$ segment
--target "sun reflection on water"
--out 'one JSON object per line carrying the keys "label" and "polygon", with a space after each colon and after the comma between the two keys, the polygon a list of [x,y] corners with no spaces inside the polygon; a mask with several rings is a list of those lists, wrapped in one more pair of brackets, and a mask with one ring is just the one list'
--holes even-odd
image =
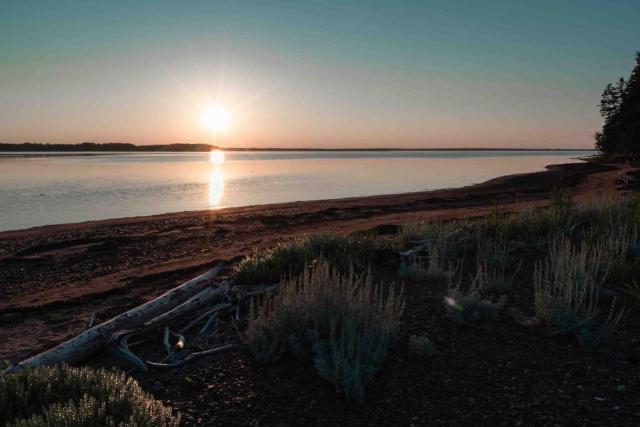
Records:
{"label": "sun reflection on water", "polygon": [[221,166],[224,163],[225,157],[224,151],[218,149],[210,152],[210,162],[214,164],[217,167]]}
{"label": "sun reflection on water", "polygon": [[209,160],[214,166],[209,178],[209,207],[218,207],[222,199],[224,188],[224,176],[221,167],[224,162],[224,152],[220,150],[211,151]]}
{"label": "sun reflection on water", "polygon": [[223,195],[224,189],[224,176],[222,170],[215,168],[211,173],[209,180],[209,206],[219,206]]}

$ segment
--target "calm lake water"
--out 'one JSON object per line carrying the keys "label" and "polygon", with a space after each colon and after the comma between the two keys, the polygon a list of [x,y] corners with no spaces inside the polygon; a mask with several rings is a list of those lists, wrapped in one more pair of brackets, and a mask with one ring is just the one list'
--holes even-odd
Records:
{"label": "calm lake water", "polygon": [[462,186],[481,182],[503,175],[543,170],[546,165],[579,161],[575,157],[589,155],[593,152],[558,151],[552,152],[537,151],[515,152],[437,151],[355,152],[229,152],[224,155],[205,153],[182,153],[54,154],[0,154],[0,230],[11,230],[43,225],[191,210],[283,202],[409,192]]}

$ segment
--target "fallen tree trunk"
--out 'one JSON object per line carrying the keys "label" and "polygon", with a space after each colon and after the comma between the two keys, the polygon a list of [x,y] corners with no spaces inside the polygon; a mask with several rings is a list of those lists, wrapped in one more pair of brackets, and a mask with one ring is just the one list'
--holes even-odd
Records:
{"label": "fallen tree trunk", "polygon": [[135,329],[141,326],[146,322],[160,316],[178,306],[198,292],[201,288],[218,274],[223,266],[219,264],[208,272],[164,293],[158,297],[148,302],[119,315],[105,322],[95,326],[49,350],[24,360],[10,368],[7,372],[15,372],[27,367],[36,367],[61,363],[78,364],[83,362],[103,349],[113,334],[118,331]]}
{"label": "fallen tree trunk", "polygon": [[217,288],[206,288],[190,298],[186,301],[171,309],[144,323],[144,329],[150,329],[167,323],[173,320],[191,312],[207,304],[219,296],[226,294],[229,289],[229,283],[225,283]]}

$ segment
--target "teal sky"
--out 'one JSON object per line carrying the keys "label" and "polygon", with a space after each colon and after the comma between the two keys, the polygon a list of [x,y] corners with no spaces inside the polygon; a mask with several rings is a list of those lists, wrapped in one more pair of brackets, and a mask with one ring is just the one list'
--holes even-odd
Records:
{"label": "teal sky", "polygon": [[[128,142],[140,144],[184,142],[217,142],[228,146],[371,147],[592,147],[592,134],[602,124],[596,108],[603,86],[632,70],[634,52],[640,49],[640,4],[638,0],[524,1],[271,1],[29,1],[0,2],[0,142]],[[210,135],[201,121],[202,112],[211,104],[221,104],[233,112],[233,127],[224,137]]]}

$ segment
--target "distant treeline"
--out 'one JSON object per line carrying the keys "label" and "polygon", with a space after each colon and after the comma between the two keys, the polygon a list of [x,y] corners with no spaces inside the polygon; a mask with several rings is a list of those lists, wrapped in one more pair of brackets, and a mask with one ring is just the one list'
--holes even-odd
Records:
{"label": "distant treeline", "polygon": [[[22,143],[16,144],[0,143],[0,152],[128,152],[203,152],[222,147],[206,144],[185,144],[145,145],[136,145],[128,143],[97,143],[86,142],[77,144]],[[397,148],[284,148],[270,147],[264,148],[224,147],[224,151],[347,151],[369,151],[374,152],[397,151],[584,151],[589,149],[571,149],[505,148]]]}
{"label": "distant treeline", "polygon": [[213,148],[218,148],[208,144],[176,144],[154,145],[136,145],[128,143],[100,143],[85,142],[77,144],[22,143],[16,144],[0,144],[0,151],[7,152],[19,152],[23,151],[36,152],[48,152],[46,151],[59,152],[84,151],[89,152],[111,152],[115,151],[136,152],[155,152],[159,151],[178,152],[188,152],[209,151]]}
{"label": "distant treeline", "polygon": [[608,84],[603,93],[599,105],[601,114],[604,120],[603,129],[595,134],[596,148],[606,155],[619,155],[629,158],[640,158],[640,51],[635,54],[636,65],[627,79],[621,78],[614,84]]}

